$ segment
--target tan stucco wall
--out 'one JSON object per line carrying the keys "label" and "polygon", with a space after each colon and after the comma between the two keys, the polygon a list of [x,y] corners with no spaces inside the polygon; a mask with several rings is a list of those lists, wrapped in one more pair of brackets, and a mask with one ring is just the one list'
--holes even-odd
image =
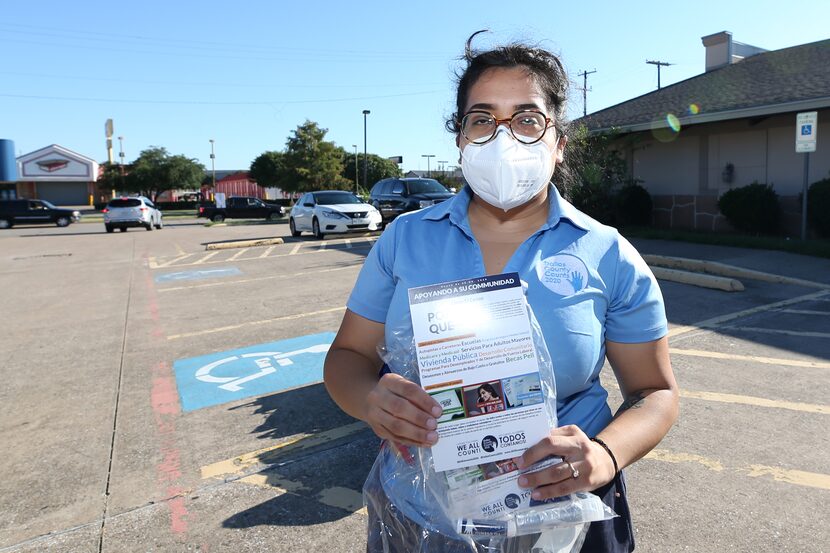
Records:
{"label": "tan stucco wall", "polygon": [[[778,195],[796,195],[801,192],[803,179],[803,154],[795,154],[795,122],[796,114],[792,113],[767,117],[688,126],[683,128],[672,142],[659,142],[650,131],[624,137],[625,141],[635,139],[633,145],[626,146],[626,158],[630,160],[632,176],[641,180],[652,195],[683,194],[721,195],[729,189],[748,185],[755,181],[773,185]],[[809,184],[830,175],[830,108],[818,113],[817,151],[810,155]],[[734,175],[731,183],[724,182],[722,175],[727,163],[734,164]]]}

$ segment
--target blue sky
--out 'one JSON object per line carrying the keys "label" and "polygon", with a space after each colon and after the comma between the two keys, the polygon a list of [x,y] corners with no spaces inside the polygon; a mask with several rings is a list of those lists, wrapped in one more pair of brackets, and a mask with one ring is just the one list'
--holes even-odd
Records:
{"label": "blue sky", "polygon": [[[515,39],[538,43],[559,53],[575,84],[581,85],[580,71],[597,69],[589,78],[588,112],[596,111],[656,89],[656,68],[644,62],[650,58],[676,64],[661,70],[663,87],[699,74],[705,69],[701,37],[727,29],[734,40],[772,50],[829,38],[830,1],[796,1],[598,2],[423,1],[403,3],[368,1],[360,2],[284,1],[146,0],[135,2],[41,0],[37,2],[3,1],[0,22],[0,138],[13,139],[18,155],[56,143],[100,161],[106,161],[104,124],[111,117],[129,162],[150,145],[165,146],[171,153],[196,158],[210,169],[210,139],[215,139],[216,169],[246,169],[257,155],[267,150],[282,150],[291,131],[309,118],[328,130],[327,138],[353,152],[353,143],[363,152],[363,109],[372,110],[367,120],[368,151],[383,156],[404,156],[403,169],[426,169],[428,153],[432,169],[442,160],[453,166],[459,159],[453,136],[444,130],[444,121],[454,108],[453,76],[468,35],[485,27],[494,31],[477,43],[481,47]],[[572,89],[570,118],[580,117],[583,108],[581,91]]]}

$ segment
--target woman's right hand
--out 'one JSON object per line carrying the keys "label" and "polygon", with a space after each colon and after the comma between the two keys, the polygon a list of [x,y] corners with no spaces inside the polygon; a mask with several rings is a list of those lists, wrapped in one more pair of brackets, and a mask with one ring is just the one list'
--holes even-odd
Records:
{"label": "woman's right hand", "polygon": [[438,441],[437,419],[442,413],[442,407],[418,385],[393,372],[383,375],[367,397],[366,421],[378,436],[400,444],[427,447],[434,445]]}

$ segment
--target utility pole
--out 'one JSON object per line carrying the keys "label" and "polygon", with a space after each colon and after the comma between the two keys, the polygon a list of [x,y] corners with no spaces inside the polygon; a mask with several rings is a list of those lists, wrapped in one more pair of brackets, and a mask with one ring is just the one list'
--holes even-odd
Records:
{"label": "utility pole", "polygon": [[359,195],[359,180],[358,176],[359,172],[358,167],[358,145],[353,143],[352,147],[354,148],[355,152],[355,195]]}
{"label": "utility pole", "polygon": [[646,60],[647,64],[657,65],[658,85],[658,91],[661,87],[660,70],[661,66],[669,66],[674,64],[666,62],[658,61]]}
{"label": "utility pole", "polygon": [[578,75],[583,77],[583,85],[582,89],[583,93],[583,116],[587,116],[587,91],[589,90],[587,86],[587,76],[597,72],[595,68],[594,70],[590,71],[583,71],[582,73],[578,73]]}

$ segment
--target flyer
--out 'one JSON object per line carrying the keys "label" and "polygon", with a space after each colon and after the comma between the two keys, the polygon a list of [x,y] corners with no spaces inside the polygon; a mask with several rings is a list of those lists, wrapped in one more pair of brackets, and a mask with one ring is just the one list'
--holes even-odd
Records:
{"label": "flyer", "polygon": [[409,289],[409,299],[421,385],[443,406],[443,413],[438,422],[439,441],[431,448],[435,469],[439,472],[497,462],[517,456],[547,435],[549,428],[531,325],[521,282],[518,273],[506,273]]}

